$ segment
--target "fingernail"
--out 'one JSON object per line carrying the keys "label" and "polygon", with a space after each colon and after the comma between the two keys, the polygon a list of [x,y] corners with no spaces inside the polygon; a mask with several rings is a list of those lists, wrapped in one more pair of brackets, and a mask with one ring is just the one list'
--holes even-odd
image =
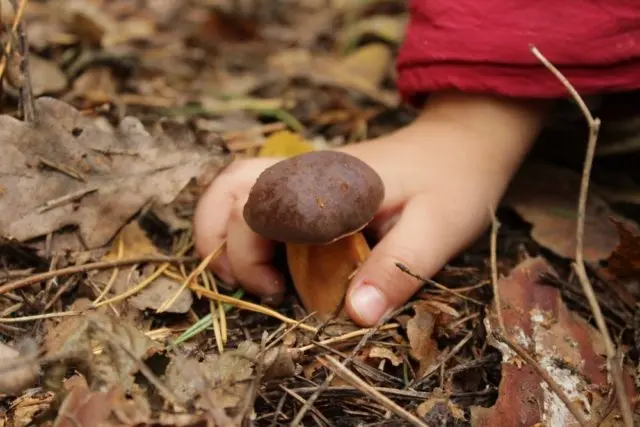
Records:
{"label": "fingernail", "polygon": [[378,290],[375,286],[368,284],[362,284],[355,289],[351,295],[350,298],[351,305],[357,316],[364,322],[369,325],[375,325],[387,309],[387,300],[384,294]]}

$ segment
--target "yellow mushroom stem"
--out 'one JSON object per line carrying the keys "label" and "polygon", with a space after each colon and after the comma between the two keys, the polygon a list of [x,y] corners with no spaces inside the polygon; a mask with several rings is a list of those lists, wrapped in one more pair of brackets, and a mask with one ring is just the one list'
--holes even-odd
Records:
{"label": "yellow mushroom stem", "polygon": [[286,243],[287,258],[289,269],[295,288],[302,303],[308,312],[316,312],[316,316],[321,319],[325,319],[335,314],[339,317],[347,317],[342,306],[339,313],[335,313],[342,302],[351,278],[356,270],[369,255],[370,249],[362,233],[356,232],[331,243],[323,245],[293,244]]}

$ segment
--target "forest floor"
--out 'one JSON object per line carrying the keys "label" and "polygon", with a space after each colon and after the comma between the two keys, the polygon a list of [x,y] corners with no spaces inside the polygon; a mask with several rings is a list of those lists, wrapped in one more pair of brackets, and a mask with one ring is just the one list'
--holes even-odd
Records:
{"label": "forest floor", "polygon": [[304,311],[292,287],[277,310],[263,306],[258,298],[223,284],[194,256],[191,225],[195,201],[206,185],[235,158],[287,155],[351,144],[392,131],[411,121],[416,112],[401,102],[394,87],[394,59],[408,20],[405,0],[340,1],[72,0],[3,2],[2,111],[0,117],[0,384],[0,426],[326,426],[579,426],[574,415],[603,426],[619,426],[636,409],[640,350],[640,188],[638,94],[618,95],[593,106],[601,123],[584,214],[578,208],[589,130],[584,114],[571,102],[561,105],[511,187],[490,230],[432,278],[415,278],[424,284],[410,302],[373,329],[362,329],[345,320],[320,323]]}

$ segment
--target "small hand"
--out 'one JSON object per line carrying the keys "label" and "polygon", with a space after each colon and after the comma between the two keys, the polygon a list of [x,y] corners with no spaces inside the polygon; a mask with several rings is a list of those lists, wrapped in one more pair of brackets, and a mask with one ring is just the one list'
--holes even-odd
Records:
{"label": "small hand", "polygon": [[[401,263],[420,276],[429,277],[436,273],[447,261],[475,239],[487,226],[490,210],[494,209],[541,127],[545,109],[536,104],[479,96],[448,94],[433,100],[420,118],[407,127],[382,138],[348,146],[342,150],[361,158],[378,172],[386,187],[385,200],[370,227],[379,241],[353,279],[347,292],[346,311],[356,323],[367,326],[376,323],[383,314],[405,303],[422,284],[397,268],[396,263]],[[284,276],[272,266],[273,243],[262,238],[249,229],[242,215],[243,207],[253,183],[264,169],[281,159],[243,159],[229,166],[212,184],[203,195],[197,207],[194,224],[197,252],[205,257],[226,240],[226,252],[212,262],[212,269],[226,282],[243,286],[248,292],[263,296],[276,295],[284,291]]]}

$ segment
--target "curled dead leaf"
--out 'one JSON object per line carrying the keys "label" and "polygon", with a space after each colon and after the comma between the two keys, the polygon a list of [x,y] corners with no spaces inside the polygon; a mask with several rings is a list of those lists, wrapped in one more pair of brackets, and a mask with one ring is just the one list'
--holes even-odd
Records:
{"label": "curled dead leaf", "polygon": [[390,362],[394,366],[399,366],[403,363],[403,359],[391,350],[390,348],[378,346],[374,346],[369,349],[368,354],[368,358],[373,359],[386,360]]}

